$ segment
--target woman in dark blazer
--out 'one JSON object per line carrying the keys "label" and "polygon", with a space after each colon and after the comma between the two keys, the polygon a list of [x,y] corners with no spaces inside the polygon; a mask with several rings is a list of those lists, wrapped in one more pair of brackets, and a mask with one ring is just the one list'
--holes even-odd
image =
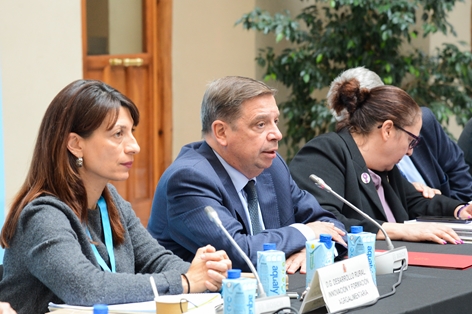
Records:
{"label": "woman in dark blazer", "polygon": [[322,178],[332,189],[373,218],[383,226],[392,240],[419,241],[431,241],[443,244],[450,243],[462,243],[457,234],[450,228],[434,224],[402,224],[407,220],[413,219],[421,215],[436,215],[466,218],[472,215],[472,206],[463,206],[467,204],[438,194],[431,199],[424,198],[400,173],[396,165],[404,155],[411,155],[418,142],[422,121],[420,108],[406,92],[393,86],[381,86],[370,89],[360,88],[359,81],[353,77],[333,82],[328,101],[336,113],[344,113],[336,126],[338,131],[321,135],[308,142],[299,152],[290,164],[291,173],[300,188],[308,190],[316,197],[322,207],[334,213],[338,219],[342,221],[348,231],[352,225],[362,225],[365,231],[376,233],[378,239],[383,239],[384,235],[376,226],[332,195],[318,188],[309,178],[310,173]]}

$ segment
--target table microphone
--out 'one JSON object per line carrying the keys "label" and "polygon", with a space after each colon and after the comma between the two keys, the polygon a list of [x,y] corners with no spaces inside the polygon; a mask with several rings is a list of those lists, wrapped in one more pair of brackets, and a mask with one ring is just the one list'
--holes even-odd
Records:
{"label": "table microphone", "polygon": [[397,248],[394,247],[387,233],[381,225],[375,220],[338,194],[320,178],[312,173],[309,177],[316,185],[327,192],[332,194],[344,203],[353,209],[378,227],[384,235],[387,245],[388,251],[381,253],[376,253],[375,259],[376,263],[376,274],[378,275],[396,272],[401,270],[403,263],[405,263],[404,271],[407,269],[408,261],[408,255],[407,248],[404,246]]}
{"label": "table microphone", "polygon": [[267,297],[262,284],[262,283],[256,270],[249,258],[231,236],[222,223],[218,216],[217,212],[210,206],[206,206],[204,209],[208,216],[210,220],[216,224],[220,228],[231,243],[235,247],[239,254],[244,260],[247,264],[255,277],[258,287],[258,296],[255,301],[255,314],[273,313],[282,308],[290,307],[290,299],[288,295],[278,295]]}

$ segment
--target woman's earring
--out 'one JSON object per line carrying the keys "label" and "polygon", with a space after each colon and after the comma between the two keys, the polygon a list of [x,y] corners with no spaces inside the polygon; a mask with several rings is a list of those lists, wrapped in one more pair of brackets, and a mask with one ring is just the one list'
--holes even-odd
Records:
{"label": "woman's earring", "polygon": [[81,168],[82,166],[83,168],[83,159],[82,157],[79,157],[76,159],[76,163],[77,167]]}

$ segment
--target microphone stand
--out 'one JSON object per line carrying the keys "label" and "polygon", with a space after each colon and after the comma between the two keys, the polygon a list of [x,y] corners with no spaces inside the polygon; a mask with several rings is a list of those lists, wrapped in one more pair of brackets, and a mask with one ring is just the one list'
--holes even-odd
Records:
{"label": "microphone stand", "polygon": [[248,265],[251,271],[254,275],[257,282],[259,294],[255,301],[255,314],[273,313],[282,308],[290,307],[290,300],[288,295],[278,295],[267,297],[262,284],[262,283],[256,270],[249,258],[232,237],[223,225],[216,212],[211,206],[206,206],[205,211],[210,219],[212,221],[221,229],[230,242],[236,249],[240,255]]}
{"label": "microphone stand", "polygon": [[337,198],[368,220],[377,226],[381,230],[384,235],[388,250],[384,253],[376,254],[375,258],[376,264],[376,275],[392,273],[400,271],[405,263],[404,271],[407,269],[408,261],[408,255],[407,248],[404,246],[397,248],[394,247],[387,233],[379,223],[347,200],[338,194],[320,178],[312,173],[309,177],[317,186],[329,193],[333,194]]}

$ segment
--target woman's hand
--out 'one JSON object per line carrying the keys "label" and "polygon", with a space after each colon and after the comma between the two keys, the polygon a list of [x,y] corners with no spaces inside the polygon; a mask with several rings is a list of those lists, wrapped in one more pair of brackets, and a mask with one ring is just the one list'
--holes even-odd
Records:
{"label": "woman's hand", "polygon": [[424,198],[432,198],[437,194],[442,194],[440,190],[432,188],[428,186],[418,182],[413,182],[412,184],[418,192],[422,192]]}
{"label": "woman's hand", "polygon": [[[415,242],[429,241],[441,244],[445,244],[449,243],[454,244],[462,244],[463,242],[457,234],[452,228],[443,225],[439,223],[413,223],[409,224],[391,223],[384,223],[383,226],[392,240],[399,240]],[[377,238],[383,238],[382,236]]]}
{"label": "woman's hand", "polygon": [[456,217],[458,219],[468,219],[472,218],[472,205],[470,204],[464,204],[466,205],[461,205],[456,208],[454,212],[454,217]]}
{"label": "woman's hand", "polygon": [[226,252],[222,250],[218,251],[211,245],[206,245],[208,246],[198,249],[194,258],[186,275],[190,283],[190,291],[188,288],[187,282],[185,278],[182,278],[183,290],[184,292],[195,293],[202,292],[207,289],[211,291],[220,291],[222,284],[222,280],[227,277],[227,272],[232,266],[231,260],[227,256]]}
{"label": "woman's hand", "polygon": [[12,309],[9,303],[4,302],[0,302],[0,314],[16,314],[16,311]]}

